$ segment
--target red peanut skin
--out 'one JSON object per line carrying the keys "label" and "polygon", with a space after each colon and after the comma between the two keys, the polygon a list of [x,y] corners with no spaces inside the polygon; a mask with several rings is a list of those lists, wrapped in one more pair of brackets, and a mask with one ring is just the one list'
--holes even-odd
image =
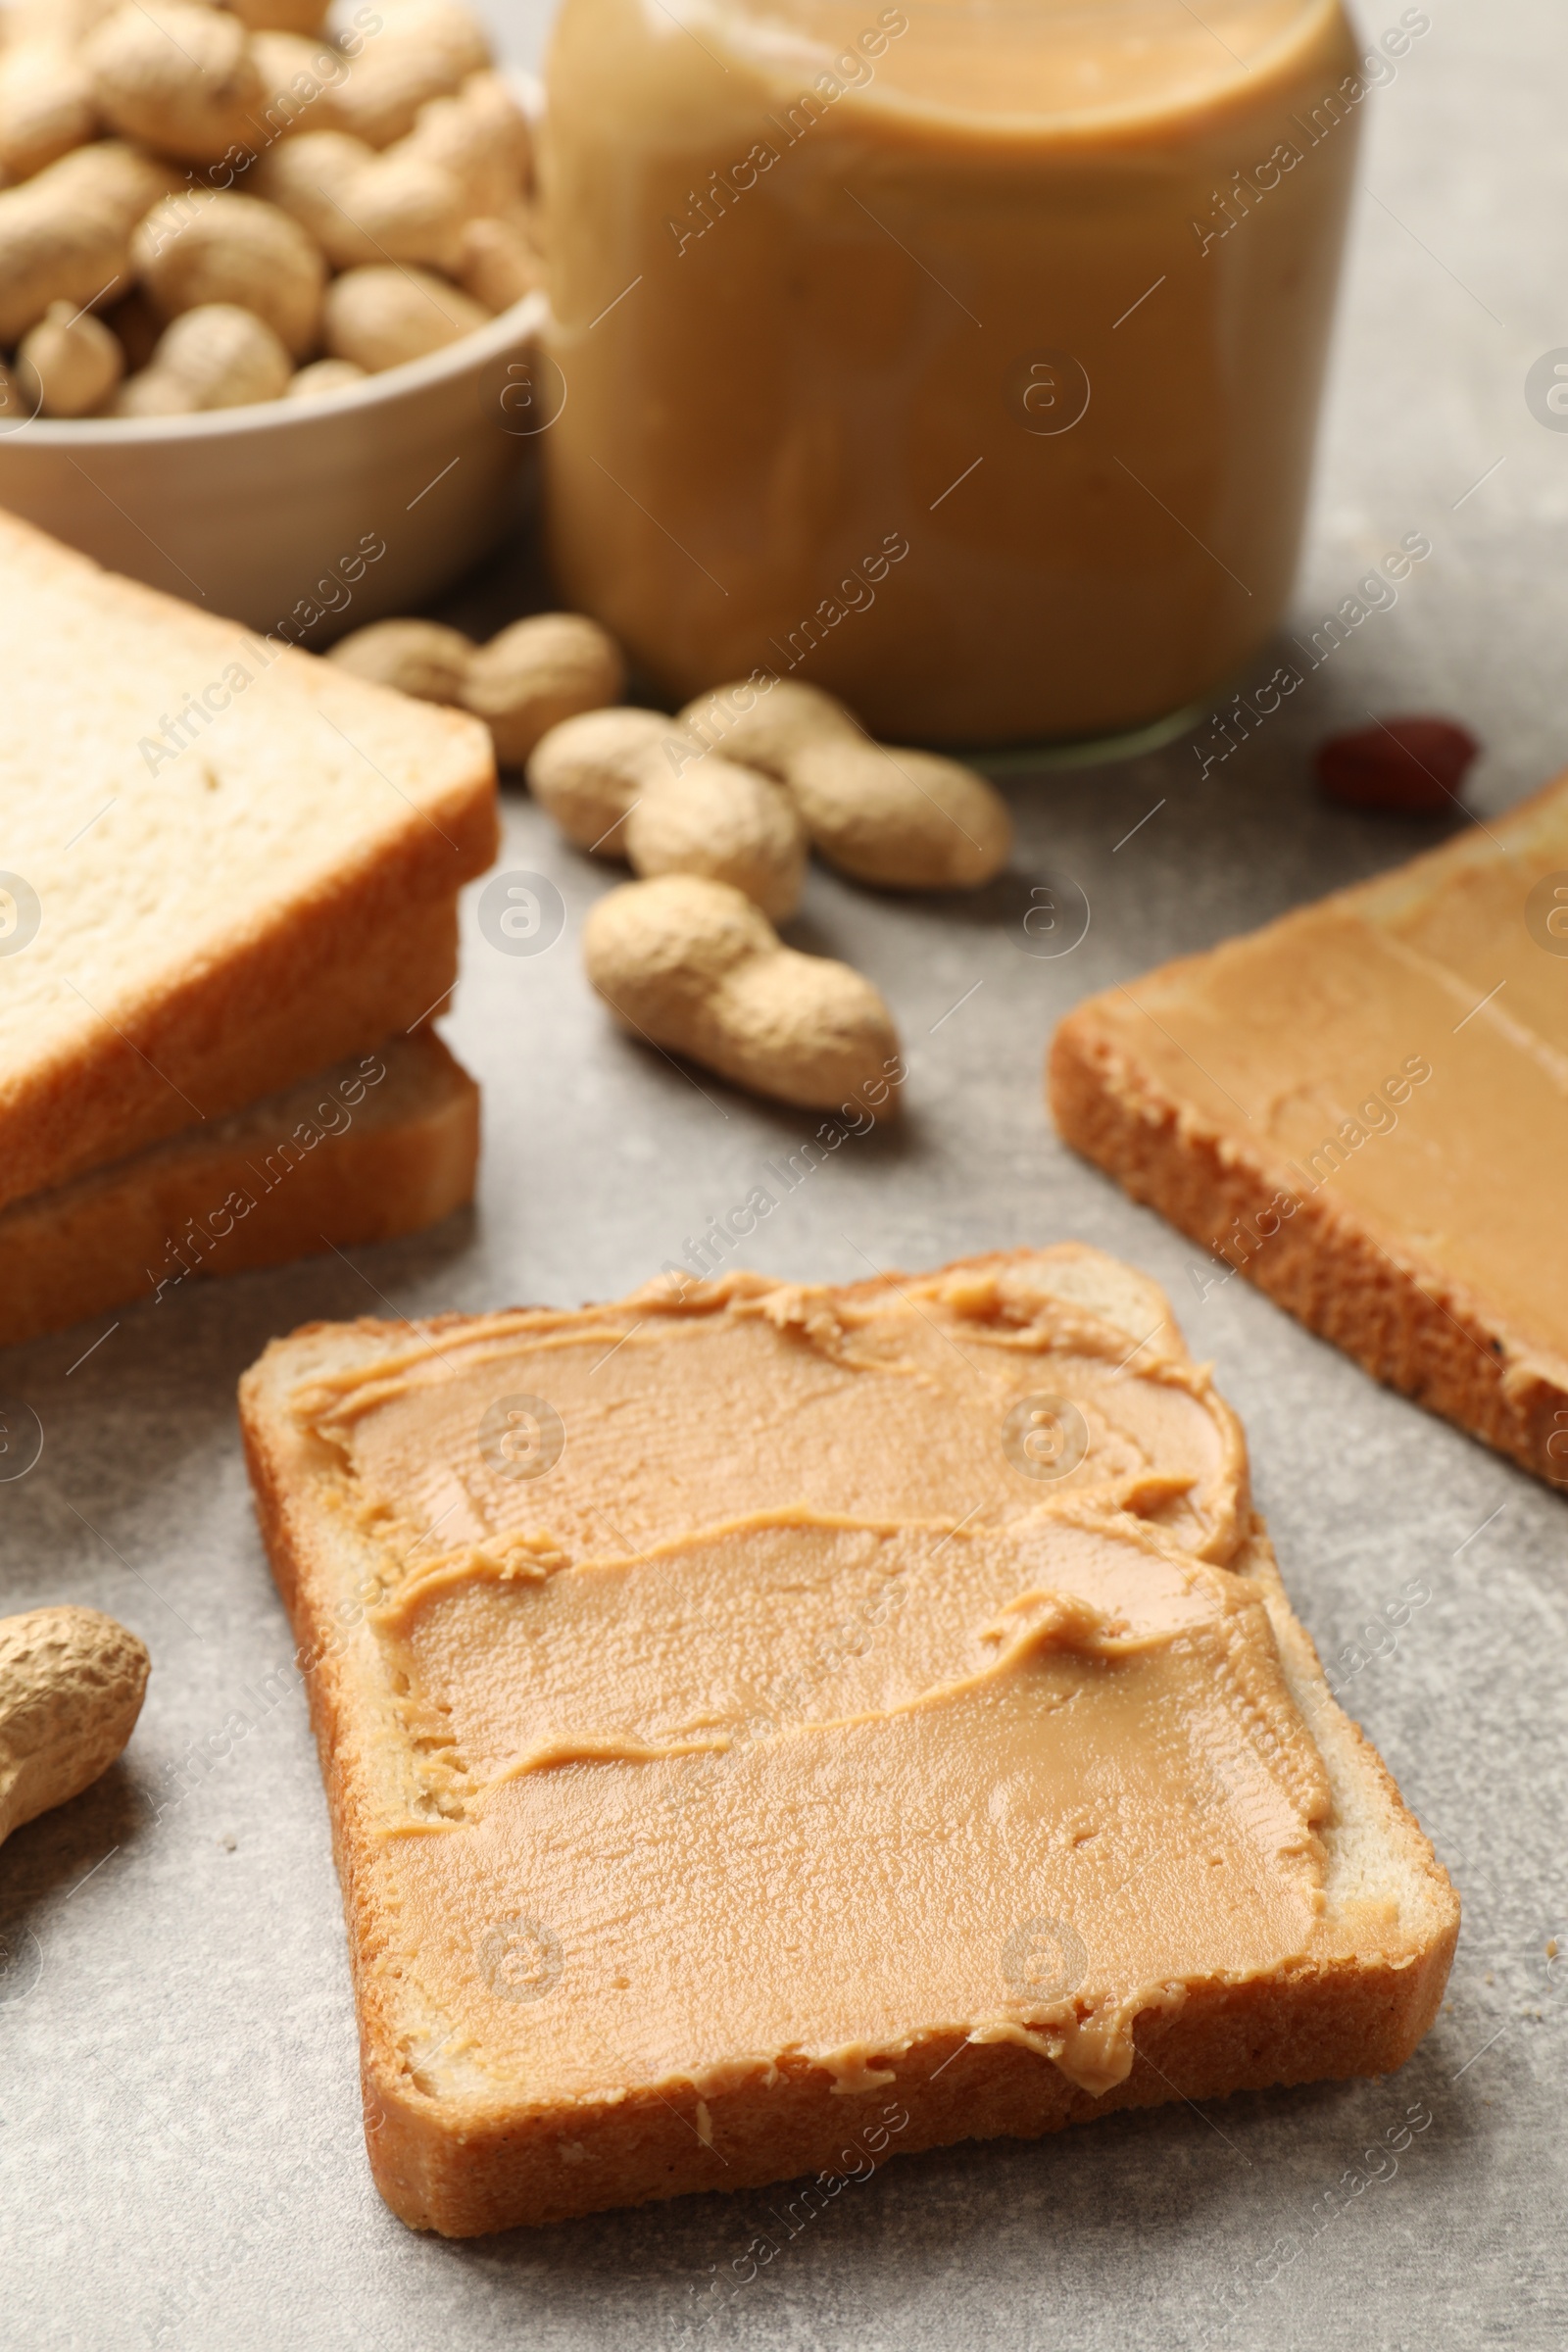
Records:
{"label": "red peanut skin", "polygon": [[1481,747],[1462,723],[1440,717],[1408,714],[1327,739],[1313,757],[1319,791],[1329,800],[1359,811],[1406,816],[1441,815],[1454,809],[1464,776]]}

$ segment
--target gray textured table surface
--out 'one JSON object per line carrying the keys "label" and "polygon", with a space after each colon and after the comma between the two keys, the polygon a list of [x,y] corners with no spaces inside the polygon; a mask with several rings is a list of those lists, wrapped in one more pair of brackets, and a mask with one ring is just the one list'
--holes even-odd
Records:
{"label": "gray textured table surface", "polygon": [[[1559,131],[1568,29],[1552,0],[1429,0],[1432,20],[1372,117],[1301,614],[1321,613],[1405,530],[1426,531],[1433,557],[1255,741],[1200,786],[1192,750],[1014,786],[1021,874],[1075,877],[1094,908],[1084,944],[1057,961],[1021,953],[1017,895],[959,908],[881,903],[814,875],[802,937],[854,956],[892,999],[911,1049],[906,1126],[846,1148],[760,1230],[757,1262],[788,1276],[831,1277],[1072,1234],[1124,1253],[1160,1277],[1249,1426],[1256,1482],[1298,1610],[1329,1654],[1413,1577],[1431,1597],[1346,1690],[1462,1887],[1466,1921],[1447,2006],[1402,2077],[1126,2116],[1035,2145],[967,2146],[891,2165],[839,2200],[748,2286],[733,2279],[762,2196],[708,2197],[465,2246],[412,2236],[380,2207],[363,2160],[344,1936],[302,1689],[283,1669],[292,1645],[253,1526],[233,1418],[232,1382],[269,1337],[308,1317],[610,1296],[653,1270],[810,1125],[684,1078],[609,1031],[578,974],[573,933],[604,882],[514,796],[504,862],[554,876],[569,909],[566,935],[544,956],[502,957],[469,926],[451,1041],[486,1085],[487,1147],[478,1211],[422,1241],[220,1285],[131,1312],[84,1363],[96,1325],[7,1355],[0,1386],[28,1399],[47,1432],[38,1467],[0,1492],[0,1611],[67,1595],[111,1609],[145,1636],[156,1664],[143,1720],[122,1767],[0,1853],[0,2160],[5,2215],[0,2331],[16,2347],[660,2346],[692,2325],[710,2345],[1556,2346],[1568,2337],[1562,2248],[1568,1991],[1544,1947],[1568,1932],[1564,1839],[1565,1501],[1367,1381],[1237,1280],[1198,1297],[1191,1249],[1062,1151],[1041,1107],[1041,1053],[1054,1019],[1081,994],[1402,857],[1430,835],[1326,811],[1305,785],[1306,747],[1371,709],[1451,709],[1486,741],[1477,803],[1501,808],[1568,758],[1559,653],[1568,624],[1568,443],[1527,411],[1526,370],[1568,335],[1568,154]],[[1416,2101],[1431,2124],[1326,2227],[1321,2200]],[[179,1763],[238,1709],[251,1725],[204,1777]],[[524,50],[525,12],[494,11]]]}

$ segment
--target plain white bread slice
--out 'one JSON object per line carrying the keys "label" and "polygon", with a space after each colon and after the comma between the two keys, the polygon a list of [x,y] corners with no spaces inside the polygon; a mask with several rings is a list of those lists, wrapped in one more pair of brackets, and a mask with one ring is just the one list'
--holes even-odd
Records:
{"label": "plain white bread slice", "polygon": [[165,1299],[193,1278],[283,1263],[327,1250],[380,1242],[433,1224],[471,1198],[479,1145],[479,1089],[437,1037],[423,1031],[394,1040],[233,1114],[172,1136],[129,1157],[0,1210],[0,1345],[15,1344],[139,1299]]}
{"label": "plain white bread slice", "polygon": [[495,854],[494,762],[485,727],[465,714],[411,702],[327,663],[115,576],[14,518],[0,514],[0,628],[10,649],[0,779],[0,1204],[55,1185],[196,1121],[221,1115],[417,1023],[456,976],[456,894]]}

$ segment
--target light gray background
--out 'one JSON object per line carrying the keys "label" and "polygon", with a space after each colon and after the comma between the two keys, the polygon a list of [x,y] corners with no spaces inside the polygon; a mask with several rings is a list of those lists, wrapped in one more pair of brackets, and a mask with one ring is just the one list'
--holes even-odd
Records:
{"label": "light gray background", "polygon": [[[134,1310],[83,1363],[96,1324],[0,1359],[0,1387],[30,1401],[47,1431],[40,1465],[0,1492],[0,1610],[67,1596],[108,1608],[144,1635],[156,1668],[125,1765],[0,1852],[0,2153],[5,2214],[0,2330],[14,2346],[662,2346],[692,2323],[712,2346],[1554,2346],[1564,2341],[1563,2115],[1568,2006],[1544,1950],[1564,1928],[1565,1501],[1369,1382],[1237,1280],[1198,1297],[1192,1250],[1062,1151],[1041,1107],[1040,1060],[1053,1022],[1079,995],[1408,855],[1432,829],[1357,820],[1320,807],[1306,782],[1311,742],[1372,710],[1451,710],[1485,741],[1476,803],[1500,808],[1568,757],[1561,651],[1568,628],[1568,440],[1534,421],[1522,396],[1529,364],[1568,338],[1567,24],[1555,0],[1430,0],[1433,26],[1369,109],[1370,135],[1300,615],[1319,615],[1405,530],[1429,533],[1433,558],[1240,756],[1199,787],[1190,744],[1128,765],[1014,784],[1021,875],[1074,875],[1094,906],[1085,944],[1058,962],[1021,953],[1017,891],[977,907],[881,902],[814,874],[800,936],[860,963],[898,1008],[912,1065],[904,1129],[847,1147],[760,1230],[757,1262],[813,1279],[1075,1234],[1126,1254],[1160,1277],[1249,1426],[1256,1482],[1298,1607],[1327,1655],[1416,1577],[1432,1597],[1346,1691],[1462,1887],[1466,1923],[1447,2006],[1403,2076],[1123,2117],[1035,2145],[968,2146],[891,2165],[850,2191],[720,2310],[709,2282],[747,2244],[763,2196],[707,2197],[464,2246],[412,2236],[380,2207],[363,2160],[344,1936],[302,1690],[256,1695],[292,1647],[253,1526],[231,1406],[233,1380],[270,1337],[308,1317],[611,1296],[654,1270],[811,1124],[708,1087],[612,1035],[579,975],[574,933],[605,882],[513,794],[504,863],[553,875],[569,909],[566,936],[532,960],[498,956],[471,923],[450,1039],[486,1086],[487,1145],[478,1213],[426,1240],[222,1284]],[[1314,2204],[1415,2099],[1435,2120],[1383,2180],[1317,2235]],[[154,1817],[170,1767],[239,1708],[257,1725],[182,1802]],[[494,10],[519,56],[531,55],[533,12]]]}

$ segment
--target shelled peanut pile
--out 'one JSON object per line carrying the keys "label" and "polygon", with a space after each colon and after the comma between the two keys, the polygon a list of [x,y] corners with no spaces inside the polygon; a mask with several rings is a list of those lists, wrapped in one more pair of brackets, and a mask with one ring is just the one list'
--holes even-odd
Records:
{"label": "shelled peanut pile", "polygon": [[166,416],[327,393],[458,341],[535,287],[543,274],[531,208],[529,124],[492,63],[485,31],[459,0],[379,0],[328,33],[320,0],[24,0],[0,15],[0,402],[7,416]]}

